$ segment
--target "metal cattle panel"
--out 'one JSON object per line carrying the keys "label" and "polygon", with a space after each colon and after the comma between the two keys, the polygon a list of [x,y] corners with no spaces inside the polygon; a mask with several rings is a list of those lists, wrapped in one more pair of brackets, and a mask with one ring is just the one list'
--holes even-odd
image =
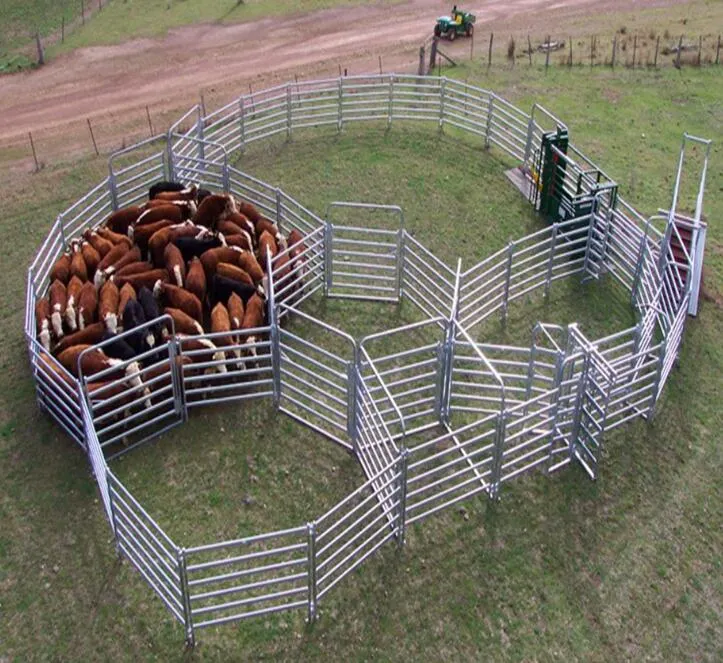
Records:
{"label": "metal cattle panel", "polygon": [[[186,411],[181,379],[181,365],[174,336],[171,332],[171,339],[139,354],[130,361],[111,360],[111,366],[90,374],[85,369],[91,356],[115,341],[111,339],[87,349],[79,356],[78,363],[83,396],[87,401],[92,422],[99,444],[107,454],[110,450],[113,456],[120,455],[178,425],[185,421]],[[173,331],[172,319],[168,316],[162,317],[119,335],[126,342],[135,343],[137,339],[158,331],[166,325]]]}
{"label": "metal cattle panel", "polygon": [[189,548],[183,551],[188,592],[189,620],[191,629],[209,627],[260,615],[307,607],[309,599],[309,552],[307,526],[303,526],[224,542]]}
{"label": "metal cattle panel", "polygon": [[287,327],[278,329],[278,371],[277,378],[279,406],[281,411],[347,449],[352,450],[351,438],[353,429],[354,385],[353,375],[357,353],[356,343],[351,336],[300,311],[281,304],[279,316],[283,313],[293,321]]}
{"label": "metal cattle panel", "polygon": [[[328,206],[326,215],[328,236],[327,261],[326,292],[328,297],[359,299],[395,303],[399,303],[402,293],[402,278],[404,223],[403,212],[399,206],[346,202],[333,202]],[[355,225],[339,225],[331,222],[331,212],[339,209],[386,213],[398,217],[398,226],[394,230]]]}

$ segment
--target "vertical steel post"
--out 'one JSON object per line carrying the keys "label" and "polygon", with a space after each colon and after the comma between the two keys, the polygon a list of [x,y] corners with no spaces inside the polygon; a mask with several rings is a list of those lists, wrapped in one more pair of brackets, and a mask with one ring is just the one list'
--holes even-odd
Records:
{"label": "vertical steel post", "polygon": [[537,341],[536,334],[533,338],[533,343],[530,349],[528,368],[526,379],[525,400],[524,415],[528,415],[529,404],[532,394],[532,386],[534,381],[537,353]]}
{"label": "vertical steel post", "polygon": [[205,161],[204,125],[203,110],[200,104],[198,107],[198,116],[196,126],[196,137],[198,141],[198,153],[200,161]]}
{"label": "vertical steel post", "polygon": [[307,525],[307,563],[308,585],[308,602],[307,623],[313,624],[317,617],[317,589],[316,566],[316,526],[314,522],[309,522]]}
{"label": "vertical steel post", "polygon": [[[272,297],[269,301],[270,332],[272,363],[273,397],[273,404],[274,408],[278,409],[280,405],[281,393],[281,374],[280,331],[278,321],[278,314],[276,305]],[[270,289],[274,287],[271,283]]]}
{"label": "vertical steel post", "polygon": [[528,123],[525,147],[522,167],[531,170],[529,163],[531,157],[532,147],[532,143],[534,132],[534,110],[535,106],[533,105]]}
{"label": "vertical steel post", "polygon": [[324,289],[324,296],[329,297],[333,282],[333,226],[330,222],[326,221],[324,232]]}
{"label": "vertical steel post", "polygon": [[338,132],[341,132],[343,127],[343,108],[342,104],[343,98],[343,80],[341,75],[338,80],[338,111],[337,126]]}
{"label": "vertical steel post", "polygon": [[594,231],[596,215],[596,198],[593,198],[592,208],[590,214],[590,221],[585,248],[585,253],[583,265],[583,275],[582,280],[584,281],[590,278],[597,279],[597,275],[592,274],[590,268],[590,252],[594,236]]}
{"label": "vertical steel post", "polygon": [[176,550],[182,601],[184,616],[184,623],[186,634],[186,642],[189,647],[195,647],[195,640],[189,587],[188,582],[185,549],[180,548]]}
{"label": "vertical steel post", "polygon": [[65,233],[64,220],[64,216],[61,212],[56,218],[56,221],[59,227],[61,236],[62,246],[64,250],[67,248],[67,241]]}
{"label": "vertical steel post", "polygon": [[507,319],[508,306],[509,302],[509,294],[512,272],[512,265],[515,246],[515,242],[510,242],[508,245],[508,254],[503,299],[502,318],[502,322],[505,323]]}
{"label": "vertical steel post", "polygon": [[347,378],[347,433],[355,453],[358,454],[357,412],[358,377],[357,372],[358,371],[356,353],[355,351],[355,359],[347,362],[346,368]]}
{"label": "vertical steel post", "polygon": [[110,471],[108,467],[106,466],[105,478],[108,489],[108,493],[111,516],[111,528],[113,533],[116,552],[119,558],[120,558],[122,554],[119,540],[117,536],[117,514],[114,506],[113,493],[111,489]]}
{"label": "vertical steel post", "polygon": [[573,424],[570,438],[569,449],[570,459],[573,460],[577,443],[582,420],[584,400],[586,395],[588,374],[590,359],[589,351],[583,350],[583,364],[580,376],[576,385],[576,391],[573,415]]}
{"label": "vertical steel post", "polygon": [[667,338],[664,338],[661,344],[658,356],[658,362],[655,379],[653,385],[653,390],[651,395],[652,401],[648,413],[648,419],[652,420],[655,415],[656,406],[662,390],[661,386],[662,376],[668,348]]}
{"label": "vertical steel post", "polygon": [[445,418],[444,398],[446,369],[447,344],[445,339],[445,341],[437,343],[436,351],[437,363],[437,373],[435,385],[434,400],[434,411],[435,415],[440,422],[449,421]]}
{"label": "vertical steel post", "polygon": [[168,174],[168,179],[172,181],[175,180],[175,168],[173,148],[173,140],[171,131],[167,132],[166,155]]}
{"label": "vertical steel post", "polygon": [[291,140],[292,130],[292,110],[291,89],[291,85],[287,83],[286,90],[287,120],[287,140]]}
{"label": "vertical steel post", "polygon": [[404,228],[400,227],[397,233],[396,279],[395,287],[396,289],[396,299],[397,303],[401,302],[403,294],[403,280],[404,258]]}
{"label": "vertical steel post", "polygon": [[504,410],[497,415],[492,472],[489,488],[489,495],[490,499],[499,499],[500,488],[501,484],[500,481],[505,439],[507,414]]}
{"label": "vertical steel post", "polygon": [[280,232],[283,232],[282,223],[282,194],[281,189],[277,187],[275,190],[276,219],[276,223]]}
{"label": "vertical steel post", "polygon": [[444,118],[445,104],[446,90],[447,78],[443,77],[440,82],[440,104],[439,119],[438,123],[440,132],[443,131]]}
{"label": "vertical steel post", "polygon": [[113,169],[112,158],[109,162],[109,171],[108,184],[112,210],[115,211],[118,209],[118,199],[117,184],[115,174]]}
{"label": "vertical steel post", "polygon": [[560,433],[560,428],[558,419],[559,415],[560,405],[563,395],[562,390],[562,386],[564,374],[564,369],[565,353],[559,350],[556,355],[554,384],[556,389],[552,411],[551,434],[548,449],[547,474],[551,471],[555,441]]}
{"label": "vertical steel post", "polygon": [[547,267],[546,278],[544,292],[544,297],[548,299],[550,290],[552,278],[552,273],[554,262],[557,236],[558,232],[558,224],[557,222],[552,225],[549,260]]}
{"label": "vertical steel post", "polygon": [[490,94],[488,104],[488,111],[486,127],[485,132],[485,148],[489,149],[490,145],[490,141],[491,125],[494,109],[494,96]]}
{"label": "vertical steel post", "polygon": [[631,291],[631,302],[635,307],[637,304],[638,291],[642,278],[645,260],[645,254],[647,246],[649,228],[652,220],[648,219],[644,232],[641,238],[640,247],[637,254],[635,271]]}
{"label": "vertical steel post", "polygon": [[244,97],[240,95],[239,100],[239,110],[240,132],[240,151],[243,152],[245,151],[245,110]]}
{"label": "vertical steel post", "polygon": [[405,543],[406,525],[406,505],[407,483],[407,471],[409,450],[403,445],[400,449],[397,464],[399,473],[398,482],[398,510],[395,536],[399,547],[403,547]]}
{"label": "vertical steel post", "polygon": [[390,128],[392,124],[393,114],[393,104],[394,82],[394,76],[390,74],[389,81],[388,109],[387,128]]}
{"label": "vertical steel post", "polygon": [[230,189],[230,176],[228,162],[228,156],[226,151],[224,149],[223,153],[222,174],[222,185],[224,193],[229,193]]}

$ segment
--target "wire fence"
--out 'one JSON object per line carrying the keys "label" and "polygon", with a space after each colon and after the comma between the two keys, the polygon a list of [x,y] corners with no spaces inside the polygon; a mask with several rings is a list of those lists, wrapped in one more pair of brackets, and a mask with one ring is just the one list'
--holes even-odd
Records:
{"label": "wire fence", "polygon": [[[396,229],[369,229],[321,218],[280,189],[248,175],[229,163],[249,142],[309,126],[342,125],[356,121],[426,121],[436,129],[447,124],[470,131],[518,163],[533,188],[536,142],[557,119],[538,107],[529,116],[493,93],[442,78],[389,75],[345,78],[279,86],[243,97],[206,117],[194,106],[169,133],[112,155],[108,178],[58,217],[29,269],[25,329],[39,403],[87,452],[118,547],[194,640],[197,629],[285,610],[304,609],[313,621],[323,596],[390,540],[403,544],[407,526],[480,493],[497,499],[504,484],[535,470],[549,474],[575,461],[594,479],[598,474],[605,433],[636,417],[650,418],[679,353],[690,298],[692,255],[670,248],[682,241],[671,212],[661,230],[659,219],[645,219],[610,191],[610,181],[578,150],[569,148],[562,185],[578,214],[517,240],[468,269],[449,267],[405,230],[402,215]],[[167,341],[135,358],[87,375],[83,354],[70,372],[36,338],[35,303],[44,295],[50,269],[72,239],[101,223],[112,209],[140,201],[149,185],[163,177],[194,182],[250,200],[285,231],[298,230],[303,237],[267,264],[268,324],[234,333],[222,342],[220,334],[177,336],[167,315],[123,336],[164,324],[170,331]],[[107,461],[184,422],[193,408],[253,398],[265,398],[281,411],[353,453],[366,473],[365,483],[322,516],[291,529],[186,549],[171,540],[110,470]],[[481,343],[472,336],[477,325],[535,291],[547,294],[555,281],[569,277],[599,279],[608,274],[627,291],[640,319],[637,325],[601,339],[588,339],[576,326],[536,325],[528,347]],[[358,289],[336,290],[340,282],[363,284],[367,276],[378,280],[360,296],[380,302],[410,301],[425,320],[358,340],[301,310],[300,305],[313,295],[360,297]],[[357,210],[366,206],[344,203],[336,206]],[[287,316],[299,326],[280,325]]]}

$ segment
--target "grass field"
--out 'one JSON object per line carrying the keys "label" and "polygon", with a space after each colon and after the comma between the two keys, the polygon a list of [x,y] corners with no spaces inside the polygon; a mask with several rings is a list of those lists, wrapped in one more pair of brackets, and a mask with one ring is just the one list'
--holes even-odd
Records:
{"label": "grass field", "polygon": [[[357,4],[360,0],[295,0],[280,2],[265,0],[246,0],[241,3],[235,0],[103,0],[100,12],[97,0],[85,0],[86,22],[81,23],[81,0],[4,0],[0,9],[0,73],[7,73],[29,66],[34,62],[32,41],[37,31],[51,46],[48,51],[49,56],[80,47],[119,43],[130,38],[158,37],[166,34],[168,30],[189,24],[219,22],[243,22],[287,14],[301,13],[343,5]],[[60,44],[60,30],[63,19],[66,25],[66,40]]]}
{"label": "grass field", "polygon": [[[398,554],[390,547],[330,593],[317,626],[305,631],[300,615],[257,620],[204,633],[194,654],[183,654],[181,633],[127,563],[118,564],[85,459],[36,408],[21,336],[23,269],[8,270],[1,300],[3,348],[0,381],[0,660],[247,660],[252,659],[313,660],[719,660],[722,654],[721,507],[720,393],[723,277],[723,236],[716,220],[723,214],[723,157],[717,143],[710,169],[706,212],[711,223],[706,261],[706,293],[699,318],[689,322],[680,368],[673,373],[653,424],[637,422],[610,435],[598,482],[592,483],[572,467],[550,478],[534,475],[507,488],[499,505],[477,499],[411,529],[408,549]],[[339,137],[323,132],[249,154],[242,164],[256,175],[280,185],[321,213],[332,198],[402,204],[410,228],[445,260],[480,258],[539,224],[502,175],[504,161],[430,129],[395,127],[390,132],[352,127]],[[129,456],[114,466],[164,526],[192,542],[281,525],[321,511],[354,485],[360,475],[345,455],[287,420],[277,420],[262,438],[249,434],[255,426],[270,425],[268,407],[212,409],[161,442]],[[475,68],[454,70],[453,74],[496,90],[526,108],[536,99],[569,122],[573,141],[620,182],[623,195],[647,214],[667,204],[682,130],[717,139],[723,127],[722,75],[714,70],[648,72],[551,71],[546,78],[521,71],[490,74]],[[55,215],[105,173],[103,159],[47,168],[34,176],[10,173],[0,234],[8,265],[25,266]],[[484,337],[527,342],[532,321],[580,321],[591,337],[623,325],[629,314],[617,289],[608,284],[585,286],[559,283],[548,305],[538,300],[513,308],[507,329],[491,323]],[[325,306],[324,317],[360,335],[378,327],[379,307],[360,309],[337,303]],[[445,240],[434,230],[443,223]]]}

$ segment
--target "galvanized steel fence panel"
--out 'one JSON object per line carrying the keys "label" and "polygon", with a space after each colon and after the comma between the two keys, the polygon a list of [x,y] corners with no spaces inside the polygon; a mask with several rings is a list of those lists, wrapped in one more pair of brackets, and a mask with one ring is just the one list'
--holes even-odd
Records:
{"label": "galvanized steel fence panel", "polygon": [[111,508],[116,541],[120,552],[124,554],[177,620],[184,625],[184,598],[178,554],[178,548],[109,469],[107,475]]}
{"label": "galvanized steel fence panel", "polygon": [[183,549],[188,597],[188,615],[193,629],[219,625],[261,615],[308,607],[309,600],[309,548],[307,527],[302,526],[234,540]]}
{"label": "galvanized steel fence panel", "polygon": [[153,137],[145,140],[128,148],[114,152],[109,158],[109,184],[112,206],[114,210],[136,204],[147,200],[150,186],[158,181],[166,179],[167,169],[166,159],[167,153],[167,135]]}

